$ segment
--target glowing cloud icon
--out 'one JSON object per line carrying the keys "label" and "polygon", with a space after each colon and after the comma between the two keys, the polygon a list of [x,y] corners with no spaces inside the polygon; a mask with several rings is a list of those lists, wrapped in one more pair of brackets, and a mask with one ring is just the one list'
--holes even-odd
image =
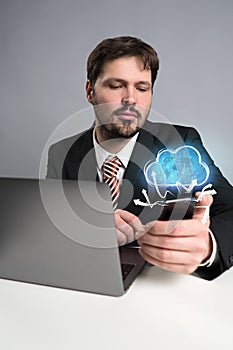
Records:
{"label": "glowing cloud icon", "polygon": [[185,145],[178,148],[174,150],[161,150],[157,155],[156,160],[151,160],[147,162],[144,168],[144,173],[147,181],[149,185],[156,186],[177,187],[181,186],[185,187],[190,186],[193,188],[195,184],[195,186],[200,186],[204,184],[208,180],[210,172],[208,166],[202,161],[201,156],[198,150],[194,147]]}

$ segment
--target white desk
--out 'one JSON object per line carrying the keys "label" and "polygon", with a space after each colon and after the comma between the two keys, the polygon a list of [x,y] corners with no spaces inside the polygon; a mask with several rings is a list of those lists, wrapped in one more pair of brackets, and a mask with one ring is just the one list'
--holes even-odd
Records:
{"label": "white desk", "polygon": [[232,349],[233,337],[233,271],[228,271],[213,282],[204,281],[195,277],[175,274],[152,267],[147,267],[123,297],[117,298],[34,285],[3,280],[0,280],[0,345],[2,350],[58,350],[75,349],[86,350],[152,349],[165,350],[169,349],[190,350],[219,350]]}

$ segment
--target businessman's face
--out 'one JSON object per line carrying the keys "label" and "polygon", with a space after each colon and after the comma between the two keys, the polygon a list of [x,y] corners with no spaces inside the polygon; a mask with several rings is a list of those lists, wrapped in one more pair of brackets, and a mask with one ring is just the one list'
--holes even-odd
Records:
{"label": "businessman's face", "polygon": [[147,118],[151,106],[152,96],[152,92],[151,71],[144,69],[143,63],[139,57],[123,57],[106,63],[102,72],[96,81],[92,90],[89,80],[86,87],[88,101],[94,105],[96,120],[98,141],[103,141],[109,139],[118,137],[129,138],[133,136],[140,128],[144,123]]}

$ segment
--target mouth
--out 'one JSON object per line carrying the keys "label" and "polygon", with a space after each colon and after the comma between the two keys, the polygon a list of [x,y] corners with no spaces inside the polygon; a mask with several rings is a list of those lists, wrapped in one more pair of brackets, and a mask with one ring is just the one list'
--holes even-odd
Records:
{"label": "mouth", "polygon": [[121,112],[120,113],[116,113],[116,116],[121,120],[124,122],[128,122],[128,123],[136,121],[138,118],[138,117],[135,113]]}
{"label": "mouth", "polygon": [[128,109],[124,108],[122,108],[120,109],[115,111],[114,113],[117,118],[124,123],[130,123],[137,122],[140,117],[140,113],[136,110],[133,108]]}

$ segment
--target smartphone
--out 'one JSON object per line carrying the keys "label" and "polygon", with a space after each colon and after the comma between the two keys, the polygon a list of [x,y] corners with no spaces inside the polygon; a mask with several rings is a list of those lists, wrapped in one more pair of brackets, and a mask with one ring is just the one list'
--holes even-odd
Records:
{"label": "smartphone", "polygon": [[158,220],[162,221],[173,220],[177,220],[190,219],[192,218],[195,206],[196,206],[197,200],[194,196],[190,198],[185,198],[167,199],[164,203],[164,207],[158,219]]}

